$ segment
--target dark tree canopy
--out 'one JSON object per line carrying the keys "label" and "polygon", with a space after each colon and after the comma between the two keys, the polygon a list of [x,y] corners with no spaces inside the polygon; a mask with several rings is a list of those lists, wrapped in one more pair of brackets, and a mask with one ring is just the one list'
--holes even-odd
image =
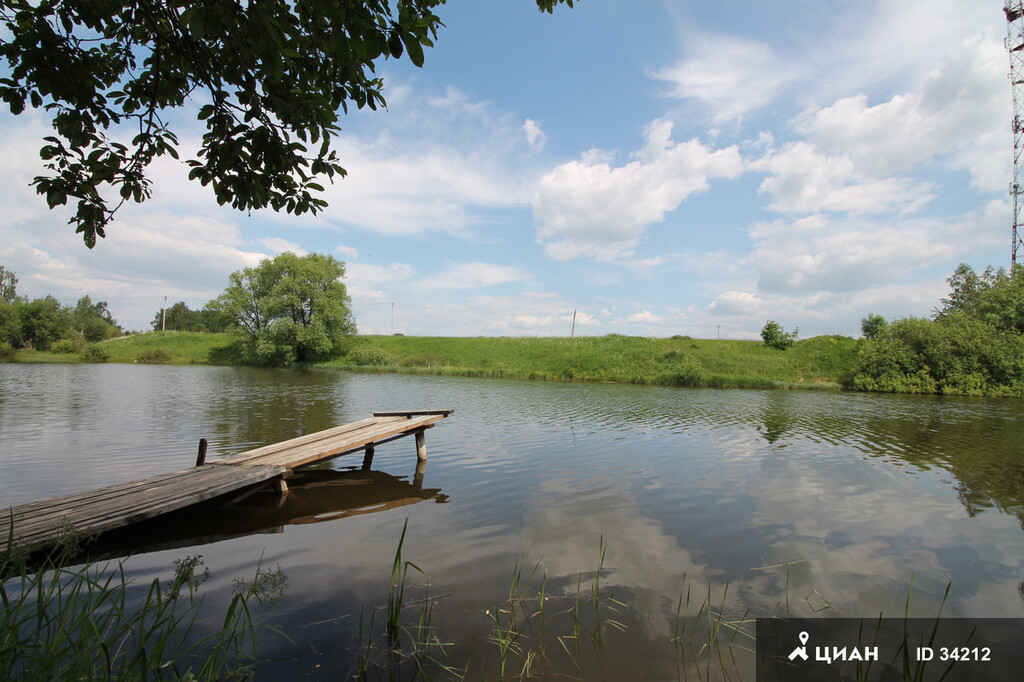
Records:
{"label": "dark tree canopy", "polygon": [[[124,201],[142,202],[152,194],[145,168],[164,153],[178,159],[178,140],[165,118],[170,111],[194,102],[206,130],[195,156],[187,160],[191,178],[212,187],[218,202],[243,211],[268,207],[296,214],[315,213],[326,206],[318,179],[346,175],[331,144],[339,130],[338,115],[352,105],[374,109],[385,105],[382,80],[374,74],[376,60],[406,56],[419,67],[443,22],[433,11],[446,0],[108,0],[0,0],[0,18],[13,37],[0,40],[0,52],[9,69],[0,80],[0,95],[15,115],[30,107],[47,109],[56,131],[39,151],[49,173],[33,181],[51,208],[77,201],[71,221],[90,249]],[[535,0],[539,8],[550,13],[558,3],[573,6],[573,0]]]}

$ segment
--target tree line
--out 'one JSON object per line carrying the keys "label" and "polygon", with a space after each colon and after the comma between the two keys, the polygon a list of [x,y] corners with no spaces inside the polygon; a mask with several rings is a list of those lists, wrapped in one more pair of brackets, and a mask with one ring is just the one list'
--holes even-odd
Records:
{"label": "tree line", "polygon": [[87,344],[102,341],[122,334],[123,330],[112,316],[105,301],[93,302],[89,295],[81,296],[74,306],[64,305],[51,295],[31,300],[17,295],[17,276],[0,264],[0,355],[8,356],[18,349],[30,349],[63,353],[80,352]]}
{"label": "tree line", "polygon": [[[345,338],[355,333],[356,328],[346,287],[341,281],[345,274],[344,264],[331,256],[314,253],[302,256],[284,252],[274,258],[264,259],[259,265],[233,272],[223,293],[198,310],[191,310],[183,300],[157,311],[151,324],[154,330],[210,332],[226,332],[234,335],[234,358],[241,363],[276,365],[322,360],[340,352]],[[17,277],[0,265],[0,350],[7,357],[20,348],[67,353],[81,352],[86,344],[105,340],[125,333],[111,315],[106,302],[93,303],[89,296],[83,296],[75,306],[63,306],[53,295],[32,300],[16,295]]]}
{"label": "tree line", "polygon": [[1024,396],[1024,276],[1013,277],[1003,269],[986,268],[981,274],[962,263],[947,281],[951,289],[949,297],[943,299],[931,318],[906,317],[889,323],[881,316],[872,314],[863,319],[861,325],[864,339],[857,351],[855,370],[849,382],[851,388],[868,391],[983,396]]}

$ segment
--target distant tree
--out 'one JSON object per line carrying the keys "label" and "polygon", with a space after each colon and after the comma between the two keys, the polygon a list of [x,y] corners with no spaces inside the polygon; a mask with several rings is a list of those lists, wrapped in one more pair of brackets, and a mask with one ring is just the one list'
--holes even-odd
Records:
{"label": "distant tree", "polygon": [[164,329],[171,331],[210,332],[225,332],[231,324],[231,320],[225,316],[216,301],[209,302],[203,309],[197,310],[190,309],[184,301],[180,301],[164,309],[157,310],[151,325],[156,332]]}
{"label": "distant tree", "polygon": [[119,335],[122,331],[110,313],[105,301],[93,303],[90,296],[86,295],[78,300],[75,307],[70,311],[72,321],[76,330],[88,342],[97,342]]}
{"label": "distant tree", "polygon": [[870,314],[861,320],[861,329],[863,337],[869,340],[873,340],[877,339],[887,326],[887,321],[880,315]]}
{"label": "distant tree", "polygon": [[332,257],[314,253],[300,257],[290,253],[283,253],[272,259],[266,259],[254,268],[246,268],[231,274],[229,286],[218,302],[218,307],[233,320],[235,330],[244,341],[250,354],[259,361],[272,364],[286,364],[321,359],[336,351],[344,337],[356,331],[345,286],[340,280],[344,275],[344,264]]}
{"label": "distant tree", "polygon": [[952,289],[949,297],[942,299],[942,307],[936,311],[937,318],[956,313],[962,313],[973,319],[985,321],[1001,329],[1011,329],[1019,333],[1024,333],[1024,276],[1011,277],[1003,268],[994,269],[989,265],[980,276],[968,265],[961,263],[947,281]]}
{"label": "distant tree", "polygon": [[22,338],[22,328],[20,314],[21,305],[17,301],[13,302],[0,301],[0,344],[5,344],[9,349],[19,348],[23,345]]}
{"label": "distant tree", "polygon": [[762,329],[760,334],[765,345],[781,350],[785,350],[793,345],[798,335],[798,329],[791,333],[786,333],[781,325],[773,320],[768,320]]}
{"label": "distant tree", "polygon": [[7,270],[4,266],[0,265],[0,302],[13,303],[17,298],[16,289],[17,279],[12,271]]}
{"label": "distant tree", "polygon": [[157,310],[151,325],[156,332],[163,329],[177,331],[200,331],[201,322],[199,318],[199,311],[191,310],[184,301],[180,301],[168,307]]}
{"label": "distant tree", "polygon": [[[337,116],[351,105],[375,109],[385,104],[375,62],[405,55],[419,67],[443,22],[433,11],[446,0],[263,0],[259,2],[224,2],[220,0],[105,0],[5,0],[0,3],[0,20],[4,25],[0,56],[7,61],[0,82],[0,96],[16,116],[30,107],[47,109],[54,131],[40,151],[48,173],[33,182],[51,208],[77,201],[71,221],[90,249],[125,201],[144,202],[152,193],[146,169],[153,160],[165,154],[177,158],[178,139],[165,118],[172,110],[194,105],[197,118],[207,128],[190,166],[189,178],[211,186],[218,202],[246,211],[267,206],[297,214],[320,211],[327,203],[313,194],[324,189],[316,181],[346,175],[331,144],[339,129]],[[560,1],[572,7],[573,0],[535,0],[539,8],[550,13]]]}
{"label": "distant tree", "polygon": [[37,350],[48,350],[51,344],[68,334],[73,328],[70,311],[61,305],[57,299],[52,296],[48,296],[23,303],[19,307],[21,332],[20,339],[23,346],[33,348]]}
{"label": "distant tree", "polygon": [[226,332],[232,327],[232,320],[221,307],[218,300],[209,301],[198,313],[201,327],[200,331],[215,332]]}

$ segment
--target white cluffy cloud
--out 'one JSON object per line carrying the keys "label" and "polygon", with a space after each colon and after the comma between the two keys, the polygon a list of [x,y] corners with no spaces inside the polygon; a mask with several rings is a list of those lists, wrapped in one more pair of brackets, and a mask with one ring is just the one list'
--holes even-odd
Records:
{"label": "white cluffy cloud", "polygon": [[748,37],[732,36],[699,35],[688,41],[692,51],[690,55],[676,64],[651,73],[651,77],[670,83],[668,95],[681,99],[695,99],[701,101],[711,110],[713,119],[717,121],[738,120],[769,103],[799,79],[807,75],[808,69],[787,61],[779,56],[769,44]]}
{"label": "white cluffy cloud", "polygon": [[504,284],[524,281],[528,278],[518,267],[479,262],[455,264],[445,271],[434,276],[423,279],[419,282],[419,286],[428,289],[477,289]]}
{"label": "white cluffy cloud", "polygon": [[542,151],[546,143],[547,138],[537,122],[531,119],[527,118],[523,126],[523,130],[526,136],[529,145],[532,151],[537,152]]}
{"label": "white cluffy cloud", "polygon": [[603,261],[614,261],[639,244],[648,225],[661,221],[692,193],[708,189],[711,178],[736,178],[744,168],[737,146],[714,150],[696,140],[680,143],[671,140],[672,121],[657,119],[645,130],[645,144],[626,165],[614,167],[602,156],[591,151],[583,159],[560,165],[542,178],[533,200],[538,237],[550,257],[561,260],[588,256]]}

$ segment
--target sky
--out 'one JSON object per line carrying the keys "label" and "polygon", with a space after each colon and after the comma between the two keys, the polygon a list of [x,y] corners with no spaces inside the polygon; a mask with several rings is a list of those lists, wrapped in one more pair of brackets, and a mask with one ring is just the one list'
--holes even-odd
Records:
{"label": "sky", "polygon": [[[450,0],[436,11],[445,23],[421,70],[405,59],[379,62],[388,109],[346,114],[336,146],[347,176],[326,188],[330,207],[315,217],[260,211],[247,214],[218,206],[209,188],[188,182],[185,164],[164,158],[152,166],[153,199],[121,209],[93,250],[86,249],[63,208],[51,211],[28,184],[42,169],[37,153],[50,126],[42,112],[0,113],[0,263],[18,276],[18,294],[32,298],[50,294],[71,305],[83,294],[105,302],[122,327],[146,331],[165,300],[199,308],[226,288],[230,273],[285,251],[330,254],[347,264],[345,279],[359,333],[452,336],[687,335],[697,338],[754,339],[769,318],[804,338],[824,334],[859,335],[863,316],[929,316],[948,292],[947,279],[959,263],[1009,267],[1011,234],[1012,114],[1005,18],[1000,0],[866,0],[850,3],[792,0],[694,2],[662,0],[581,0],[548,16],[530,0]],[[198,104],[174,116],[182,160],[194,155],[203,128],[193,119]]]}

